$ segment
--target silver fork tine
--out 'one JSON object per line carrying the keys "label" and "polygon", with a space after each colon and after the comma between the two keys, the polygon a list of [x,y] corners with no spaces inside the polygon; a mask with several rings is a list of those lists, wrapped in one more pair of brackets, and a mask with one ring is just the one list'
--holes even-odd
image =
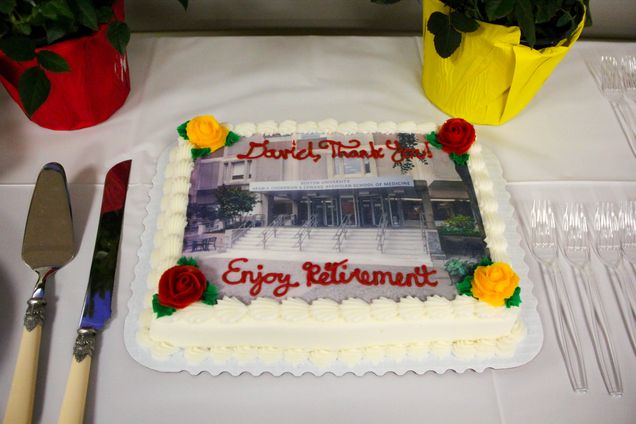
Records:
{"label": "silver fork tine", "polygon": [[575,276],[582,282],[583,290],[579,290],[587,323],[594,347],[596,356],[604,383],[609,394],[616,397],[622,396],[623,390],[619,366],[612,340],[607,324],[607,319],[601,301],[600,293],[596,284],[591,284],[589,265],[590,260],[589,233],[584,209],[582,203],[567,204],[563,218],[562,225],[563,235],[562,252],[575,271]]}
{"label": "silver fork tine", "polygon": [[562,278],[561,272],[558,268],[558,252],[555,221],[551,203],[547,201],[533,201],[530,220],[529,249],[539,264],[553,321],[559,347],[563,356],[571,386],[575,392],[584,393],[588,389],[585,365],[579,338],[568,294]]}

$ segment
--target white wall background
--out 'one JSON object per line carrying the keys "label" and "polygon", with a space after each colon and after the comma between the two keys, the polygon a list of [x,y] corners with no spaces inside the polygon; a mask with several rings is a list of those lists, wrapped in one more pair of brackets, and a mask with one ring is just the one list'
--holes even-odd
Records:
{"label": "white wall background", "polygon": [[[397,4],[388,6],[378,5],[366,0],[191,0],[188,11],[184,12],[177,0],[126,0],[126,7],[129,24],[134,31],[253,31],[277,33],[286,32],[317,33],[333,32],[346,33],[379,33],[394,32],[421,33],[421,6],[417,0],[403,0]],[[585,30],[584,36],[589,37],[636,39],[636,0],[590,0],[595,24]]]}

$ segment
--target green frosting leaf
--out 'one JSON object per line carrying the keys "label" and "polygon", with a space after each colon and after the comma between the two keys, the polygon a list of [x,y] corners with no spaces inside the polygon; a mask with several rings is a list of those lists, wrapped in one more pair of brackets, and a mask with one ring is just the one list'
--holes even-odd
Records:
{"label": "green frosting leaf", "polygon": [[505,300],[505,304],[506,308],[514,307],[518,307],[522,302],[520,295],[521,288],[517,286],[513,294],[513,295]]}
{"label": "green frosting leaf", "polygon": [[459,295],[465,295],[473,297],[472,290],[472,283],[473,277],[472,275],[468,275],[465,277],[455,285]]}
{"label": "green frosting leaf", "polygon": [[208,282],[207,288],[203,294],[202,298],[202,302],[208,305],[214,305],[217,303],[218,295],[218,291],[216,287]]}
{"label": "green frosting leaf", "polygon": [[226,136],[225,146],[231,146],[234,144],[238,141],[239,141],[240,137],[239,135],[231,131],[229,131],[227,137]]}
{"label": "green frosting leaf", "polygon": [[184,265],[193,266],[198,268],[199,267],[197,262],[195,258],[182,256],[177,262],[177,265]]}
{"label": "green frosting leaf", "polygon": [[201,149],[193,148],[192,150],[191,148],[192,159],[195,160],[201,157],[203,157],[207,156],[211,153],[211,149],[209,148],[205,148]]}
{"label": "green frosting leaf", "polygon": [[165,306],[160,303],[158,298],[158,294],[154,294],[153,296],[152,303],[153,312],[157,315],[157,318],[160,318],[164,316],[168,316],[173,314],[176,310],[175,308]]}
{"label": "green frosting leaf", "polygon": [[452,160],[458,165],[462,166],[466,164],[469,158],[469,154],[467,153],[460,155],[458,155],[454,153],[450,153],[449,155]]}
{"label": "green frosting leaf", "polygon": [[493,264],[493,262],[490,257],[485,256],[480,262],[479,262],[477,266],[489,266]]}
{"label": "green frosting leaf", "polygon": [[188,122],[189,124],[189,119],[188,121],[186,121],[177,127],[177,131],[178,133],[183,139],[188,140],[189,140],[186,129]]}
{"label": "green frosting leaf", "polygon": [[442,147],[441,143],[437,140],[437,136],[435,132],[431,132],[426,135],[426,137],[427,141],[436,148],[441,149]]}

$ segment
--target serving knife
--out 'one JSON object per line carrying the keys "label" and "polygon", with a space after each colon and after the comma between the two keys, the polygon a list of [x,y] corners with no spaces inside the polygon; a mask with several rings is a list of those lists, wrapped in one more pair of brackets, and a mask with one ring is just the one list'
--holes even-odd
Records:
{"label": "serving knife", "polygon": [[75,253],[75,245],[70,201],[64,168],[58,163],[48,163],[43,167],[38,176],[32,197],[25,227],[22,249],[22,260],[37,273],[38,278],[31,296],[27,303],[27,308],[24,319],[24,326],[9,397],[4,417],[4,424],[18,424],[31,423],[36,384],[41,335],[45,319],[45,286],[48,279],[60,268],[70,261]]}
{"label": "serving knife", "polygon": [[83,419],[92,358],[95,348],[97,333],[102,330],[111,316],[111,306],[117,261],[131,162],[127,160],[112,167],[106,175],[94,252],[84,304],[73,352],[73,357],[58,422],[64,424],[82,423]]}

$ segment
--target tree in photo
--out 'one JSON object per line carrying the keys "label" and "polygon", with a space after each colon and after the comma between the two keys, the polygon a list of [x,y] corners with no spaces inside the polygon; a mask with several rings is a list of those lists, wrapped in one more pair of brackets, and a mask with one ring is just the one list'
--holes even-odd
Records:
{"label": "tree in photo", "polygon": [[252,211],[257,201],[254,195],[250,192],[237,187],[222,185],[215,190],[215,194],[219,208],[218,213],[219,218],[222,219],[226,227],[234,220],[243,213],[247,213]]}

